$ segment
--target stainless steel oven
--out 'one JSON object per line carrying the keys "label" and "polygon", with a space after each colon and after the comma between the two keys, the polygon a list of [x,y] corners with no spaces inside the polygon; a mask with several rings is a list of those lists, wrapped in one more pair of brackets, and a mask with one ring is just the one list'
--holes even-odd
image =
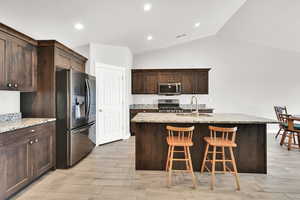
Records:
{"label": "stainless steel oven", "polygon": [[158,94],[161,95],[177,95],[181,94],[181,83],[159,83],[158,88]]}

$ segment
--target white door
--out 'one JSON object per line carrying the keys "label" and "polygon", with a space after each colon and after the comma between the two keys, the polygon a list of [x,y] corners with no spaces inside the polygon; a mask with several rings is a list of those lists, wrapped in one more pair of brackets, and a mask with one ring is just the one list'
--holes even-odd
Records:
{"label": "white door", "polygon": [[119,67],[98,64],[96,65],[97,89],[97,140],[97,145],[119,140],[124,138],[125,130],[125,112],[124,108],[125,92],[125,72],[123,68]]}

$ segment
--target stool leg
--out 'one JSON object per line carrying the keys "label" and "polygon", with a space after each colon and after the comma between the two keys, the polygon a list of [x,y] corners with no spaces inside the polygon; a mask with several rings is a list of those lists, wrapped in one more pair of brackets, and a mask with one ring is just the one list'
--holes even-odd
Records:
{"label": "stool leg", "polygon": [[206,161],[208,153],[209,148],[209,144],[206,144],[206,146],[203,160],[201,168],[201,173],[205,172],[204,171],[205,165],[206,165]]}
{"label": "stool leg", "polygon": [[296,142],[296,136],[294,132],[293,135],[293,140],[294,144],[298,144]]}
{"label": "stool leg", "polygon": [[171,183],[172,179],[171,181],[172,176],[171,178],[172,174],[173,161],[174,151],[174,146],[171,146],[170,158],[169,171],[168,182],[168,186],[171,186]]}
{"label": "stool leg", "polygon": [[291,150],[292,141],[293,135],[293,133],[289,133],[288,140],[288,150]]}
{"label": "stool leg", "polygon": [[282,146],[284,144],[287,133],[287,131],[284,131],[284,132],[281,139],[280,145]]}
{"label": "stool leg", "polygon": [[223,171],[225,175],[226,172],[226,168],[225,155],[225,147],[222,147],[222,152],[223,166]]}
{"label": "stool leg", "polygon": [[215,170],[216,156],[216,146],[213,146],[213,156],[212,163],[211,178],[211,190],[215,189],[214,188],[215,182]]}
{"label": "stool leg", "polygon": [[194,188],[196,188],[197,184],[196,183],[196,179],[194,173],[192,164],[192,160],[190,152],[190,148],[188,147],[186,147],[188,155],[188,159],[190,167],[190,170],[192,177]]}
{"label": "stool leg", "polygon": [[[184,146],[183,148],[184,148],[185,159],[189,159],[187,152],[187,147]],[[188,160],[184,161],[186,162],[186,169],[189,170],[190,170],[190,168]]]}
{"label": "stool leg", "polygon": [[240,190],[240,187],[239,178],[236,165],[235,158],[234,156],[232,147],[229,147],[230,152],[231,156],[232,163],[234,171],[236,182],[237,190]]}
{"label": "stool leg", "polygon": [[281,127],[275,137],[276,140],[279,135],[282,129]]}
{"label": "stool leg", "polygon": [[166,164],[166,171],[168,171],[170,159],[171,146],[168,147],[168,152]]}
{"label": "stool leg", "polygon": [[300,149],[300,133],[298,133],[298,145]]}

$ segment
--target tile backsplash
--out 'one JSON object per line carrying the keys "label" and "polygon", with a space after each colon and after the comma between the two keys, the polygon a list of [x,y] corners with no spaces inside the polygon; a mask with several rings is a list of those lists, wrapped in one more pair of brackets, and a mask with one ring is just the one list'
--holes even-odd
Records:
{"label": "tile backsplash", "polygon": [[17,113],[1,114],[0,115],[0,122],[7,121],[9,121],[18,120],[22,118],[22,114],[19,112]]}
{"label": "tile backsplash", "polygon": [[211,105],[209,95],[181,95],[169,96],[151,95],[132,95],[133,104],[156,104],[158,103],[158,99],[178,99],[180,100],[180,104],[190,104],[191,102],[191,97],[193,96],[197,96],[199,99],[199,104],[205,104],[209,106]]}

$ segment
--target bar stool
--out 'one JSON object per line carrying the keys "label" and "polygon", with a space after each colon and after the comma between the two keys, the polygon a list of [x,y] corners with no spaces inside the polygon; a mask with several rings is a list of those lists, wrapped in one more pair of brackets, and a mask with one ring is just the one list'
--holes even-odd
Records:
{"label": "bar stool", "polygon": [[[190,172],[192,176],[192,178],[193,184],[195,189],[196,187],[196,179],[193,170],[192,161],[189,147],[193,146],[192,138],[193,136],[194,126],[190,127],[177,127],[167,126],[166,128],[168,131],[167,143],[169,147],[168,150],[168,155],[166,165],[166,171],[168,171],[168,186],[170,186],[171,185],[172,171],[183,171]],[[173,162],[176,161],[180,161],[185,162],[186,166],[186,170],[173,170]],[[174,158],[174,153],[184,153],[184,158]],[[184,149],[182,150],[175,150],[175,147],[181,147]]]}
{"label": "bar stool", "polygon": [[[226,173],[227,171],[235,175],[237,190],[240,190],[239,176],[238,175],[236,164],[233,152],[233,148],[238,146],[235,142],[237,127],[231,128],[223,128],[219,127],[209,126],[210,133],[210,137],[204,137],[204,141],[206,142],[206,147],[203,162],[201,168],[201,172],[202,174],[206,168],[208,172],[211,172],[211,188],[213,191],[215,183],[216,164],[217,162],[221,162],[223,166],[223,171],[217,171],[219,172]],[[227,159],[226,161],[225,148],[229,149],[231,159]],[[212,166],[211,171],[206,165],[207,162],[210,162]],[[226,163],[228,163],[229,161],[232,165],[233,171],[228,167]],[[217,159],[217,154],[221,154],[221,159]],[[212,151],[208,151],[210,147],[214,147]],[[208,159],[208,155],[212,155],[212,159]],[[217,152],[217,148],[222,149],[218,151]],[[219,133],[221,136],[217,136]]]}

